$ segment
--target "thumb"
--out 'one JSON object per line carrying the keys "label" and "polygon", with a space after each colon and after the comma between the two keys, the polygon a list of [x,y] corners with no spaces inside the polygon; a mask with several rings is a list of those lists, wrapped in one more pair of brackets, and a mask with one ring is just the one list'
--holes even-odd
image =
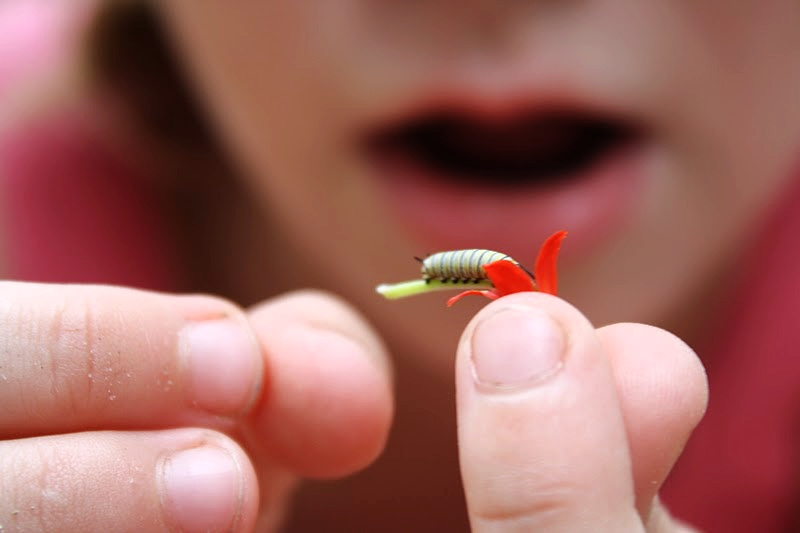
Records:
{"label": "thumb", "polygon": [[624,422],[610,365],[593,327],[579,312],[562,300],[538,293],[521,293],[498,300],[481,311],[467,328],[459,346],[456,367],[457,399],[461,469],[472,531],[644,531],[636,507],[631,461]]}

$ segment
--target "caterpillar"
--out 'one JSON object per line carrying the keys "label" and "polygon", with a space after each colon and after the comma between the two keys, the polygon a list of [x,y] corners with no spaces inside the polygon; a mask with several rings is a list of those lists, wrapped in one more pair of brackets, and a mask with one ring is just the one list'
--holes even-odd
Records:
{"label": "caterpillar", "polygon": [[506,260],[520,267],[534,280],[533,275],[518,262],[504,253],[482,249],[466,249],[462,250],[448,251],[435,253],[423,259],[415,258],[422,263],[421,272],[423,280],[428,283],[432,280],[437,280],[456,283],[461,282],[466,283],[489,279],[483,266],[497,261]]}
{"label": "caterpillar", "polygon": [[435,253],[423,259],[415,257],[421,264],[421,279],[412,280],[396,283],[385,283],[377,286],[376,291],[387,299],[396,299],[439,290],[462,289],[461,293],[449,299],[446,305],[451,306],[463,297],[469,295],[481,295],[493,299],[520,292],[538,291],[553,295],[557,295],[557,278],[556,263],[562,240],[566,237],[567,231],[558,231],[549,237],[541,246],[534,267],[535,275],[521,264],[506,254],[489,250],[477,249],[458,250]]}

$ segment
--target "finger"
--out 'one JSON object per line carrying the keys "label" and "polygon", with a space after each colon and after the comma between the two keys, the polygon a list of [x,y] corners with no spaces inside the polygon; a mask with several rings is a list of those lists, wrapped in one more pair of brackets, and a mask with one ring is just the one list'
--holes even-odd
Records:
{"label": "finger", "polygon": [[469,325],[458,348],[456,369],[460,459],[468,509],[473,531],[635,531],[643,529],[634,505],[634,491],[625,429],[611,369],[593,328],[581,314],[562,300],[538,293],[521,293],[501,299],[483,309]]}
{"label": "finger", "polygon": [[145,432],[92,432],[32,438],[0,442],[0,523],[9,531],[105,532],[110,531],[252,531],[258,507],[258,490],[256,477],[247,456],[233,441],[218,433],[197,429]]}
{"label": "finger", "polygon": [[380,340],[361,316],[340,300],[322,293],[306,291],[280,297],[258,307],[251,312],[250,319],[264,349],[268,363],[269,391],[255,413],[253,431],[266,452],[279,464],[307,477],[328,477],[345,475],[369,464],[383,450],[393,416],[392,379],[387,354]]}
{"label": "finger", "polygon": [[105,286],[67,286],[0,282],[0,416],[0,435],[6,438],[92,429],[222,424],[220,417],[234,417],[247,411],[261,391],[262,361],[257,342],[242,311],[222,300],[203,296],[173,296]]}
{"label": "finger", "polygon": [[648,521],[656,495],[682,450],[691,433],[703,416],[708,401],[708,387],[704,369],[697,355],[680,339],[661,329],[639,324],[616,324],[599,329],[597,334],[610,360],[628,436],[632,460],[637,506],[644,520]]}

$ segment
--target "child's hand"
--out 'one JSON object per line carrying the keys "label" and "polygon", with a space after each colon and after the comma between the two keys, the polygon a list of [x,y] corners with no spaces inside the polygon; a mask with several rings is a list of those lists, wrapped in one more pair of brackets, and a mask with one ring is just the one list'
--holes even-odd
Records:
{"label": "child's hand", "polygon": [[474,532],[529,531],[640,531],[663,532],[688,530],[670,517],[657,498],[657,492],[705,409],[708,394],[705,374],[697,357],[683,342],[662,330],[637,324],[619,324],[595,330],[581,314],[562,300],[536,293],[523,293],[501,299],[482,310],[467,328],[458,351],[456,372],[460,460],[471,524]]}
{"label": "child's hand", "polygon": [[0,448],[0,523],[6,530],[71,531],[222,531],[251,531],[257,522],[264,527],[279,522],[297,476],[338,476],[368,464],[381,450],[391,421],[393,407],[388,366],[382,344],[353,311],[330,297],[313,293],[299,293],[276,299],[245,313],[223,300],[202,296],[179,297],[103,286],[68,286],[4,283],[0,285]]}

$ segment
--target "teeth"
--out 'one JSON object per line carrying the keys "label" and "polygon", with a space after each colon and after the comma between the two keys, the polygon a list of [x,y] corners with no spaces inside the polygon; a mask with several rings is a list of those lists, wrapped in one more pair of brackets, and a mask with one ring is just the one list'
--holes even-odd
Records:
{"label": "teeth", "polygon": [[381,144],[395,152],[399,151],[450,179],[490,180],[499,183],[511,183],[560,178],[576,174],[623,144],[634,135],[631,127],[614,121],[570,114],[554,114],[530,117],[502,123],[481,122],[456,114],[438,114],[422,119],[382,136]]}

